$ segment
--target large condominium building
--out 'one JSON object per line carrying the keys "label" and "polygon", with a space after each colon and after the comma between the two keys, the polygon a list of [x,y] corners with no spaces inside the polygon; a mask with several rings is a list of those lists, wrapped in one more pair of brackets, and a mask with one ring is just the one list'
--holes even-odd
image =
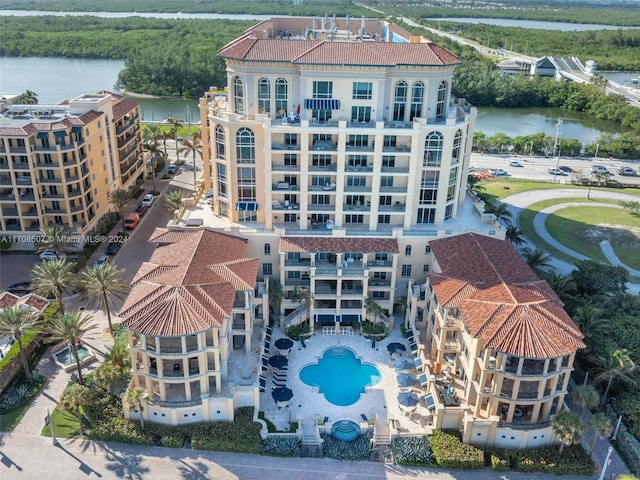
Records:
{"label": "large condominium building", "polygon": [[294,314],[299,304],[292,299],[296,287],[308,289],[317,302],[304,314],[338,329],[341,322],[357,322],[366,314],[365,300],[370,297],[391,314],[395,296],[405,294],[409,279],[424,278],[428,267],[428,239],[474,230],[489,235],[503,235],[498,226],[485,219],[466,197],[467,175],[476,109],[451,95],[452,73],[461,60],[437,45],[385,21],[340,19],[274,18],[256,25],[220,50],[228,71],[228,95],[217,95],[213,90],[200,100],[206,190],[212,190],[214,213],[252,231],[250,235],[250,254],[264,259],[260,274],[278,279],[286,292],[281,314]]}
{"label": "large condominium building", "polygon": [[424,363],[436,428],[461,429],[465,443],[510,448],[540,447],[555,441],[549,420],[563,409],[576,351],[585,347],[582,334],[563,309],[563,304],[547,283],[539,278],[509,243],[485,236],[470,233],[432,241],[433,267],[427,281],[413,286],[409,302],[408,315],[416,332],[420,332],[419,355]]}
{"label": "large condominium building", "polygon": [[95,94],[85,94],[65,103],[50,105],[19,105],[3,104],[0,111],[0,235],[9,237],[24,248],[33,247],[33,240],[41,227],[56,224],[64,225],[80,239],[93,230],[102,216],[112,208],[108,201],[108,193],[117,188],[129,188],[144,172],[139,104],[108,92],[100,92]]}

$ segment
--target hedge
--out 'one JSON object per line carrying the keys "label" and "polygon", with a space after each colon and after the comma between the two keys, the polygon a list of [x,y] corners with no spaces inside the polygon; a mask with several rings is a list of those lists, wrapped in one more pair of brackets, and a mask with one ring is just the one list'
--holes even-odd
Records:
{"label": "hedge", "polygon": [[572,445],[565,448],[560,456],[558,446],[550,446],[537,449],[511,451],[510,454],[513,466],[517,471],[524,472],[540,472],[558,475],[581,475],[588,476],[593,475],[595,468],[594,464],[590,456],[581,445]]}
{"label": "hedge", "polygon": [[436,430],[429,439],[430,446],[436,461],[440,467],[458,469],[480,469],[484,467],[484,453],[481,449],[462,443],[457,432],[453,432]]}

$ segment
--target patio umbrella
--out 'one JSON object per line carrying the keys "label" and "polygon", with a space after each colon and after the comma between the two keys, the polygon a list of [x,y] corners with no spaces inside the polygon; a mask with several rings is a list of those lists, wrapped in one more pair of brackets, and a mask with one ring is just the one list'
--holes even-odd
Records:
{"label": "patio umbrella", "polygon": [[397,399],[398,403],[402,406],[409,407],[414,407],[418,405],[419,399],[417,395],[411,392],[403,392],[398,395]]}
{"label": "patio umbrella", "polygon": [[293,347],[293,342],[291,339],[287,338],[281,338],[277,340],[276,339],[275,346],[280,350],[285,350],[289,349]]}
{"label": "patio umbrella", "polygon": [[293,396],[292,390],[286,387],[280,387],[272,390],[272,395],[273,399],[277,402],[286,402],[290,400]]}
{"label": "patio umbrella", "polygon": [[286,366],[287,366],[288,362],[287,358],[281,355],[275,355],[269,358],[269,364],[275,368],[280,369]]}
{"label": "patio umbrella", "polygon": [[396,359],[395,364],[396,369],[400,371],[405,370],[409,370],[415,368],[413,362],[406,358],[401,357],[401,358]]}
{"label": "patio umbrella", "polygon": [[397,377],[397,380],[398,386],[403,387],[403,388],[410,387],[416,384],[417,380],[415,376],[408,374],[402,374]]}
{"label": "patio umbrella", "polygon": [[390,354],[393,353],[405,352],[406,350],[406,346],[400,343],[396,342],[393,342],[387,345],[387,349]]}

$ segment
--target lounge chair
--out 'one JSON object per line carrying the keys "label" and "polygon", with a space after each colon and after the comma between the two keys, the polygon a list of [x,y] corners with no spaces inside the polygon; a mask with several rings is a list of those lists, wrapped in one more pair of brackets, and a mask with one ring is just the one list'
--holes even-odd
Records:
{"label": "lounge chair", "polygon": [[360,415],[362,419],[364,422],[368,422],[368,418],[364,413]]}
{"label": "lounge chair", "polygon": [[327,416],[325,416],[323,420],[323,424],[325,424],[329,422],[329,417]]}
{"label": "lounge chair", "polygon": [[428,378],[426,373],[420,373],[418,376],[419,381],[422,388],[426,388],[428,385]]}

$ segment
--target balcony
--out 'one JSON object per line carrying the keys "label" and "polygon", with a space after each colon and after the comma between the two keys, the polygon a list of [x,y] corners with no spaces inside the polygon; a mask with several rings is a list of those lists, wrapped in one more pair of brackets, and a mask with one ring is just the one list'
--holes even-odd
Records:
{"label": "balcony", "polygon": [[374,150],[374,145],[353,145],[347,142],[345,150],[348,152],[373,152]]}
{"label": "balcony", "polygon": [[381,186],[380,188],[380,192],[391,193],[407,193],[407,187],[405,186]]}
{"label": "balcony", "polygon": [[39,179],[39,182],[42,184],[61,184],[62,182],[62,180],[63,179],[54,177],[55,178],[47,178],[43,177]]}
{"label": "balcony", "polygon": [[405,145],[383,145],[382,151],[384,153],[388,152],[401,153],[403,152],[408,153],[411,151],[411,147],[409,143]]}
{"label": "balcony", "polygon": [[372,173],[373,171],[373,166],[358,165],[355,165],[351,166],[346,166],[345,169],[346,172],[355,172],[368,173]]}
{"label": "balcony", "polygon": [[381,171],[382,173],[401,174],[408,174],[409,172],[409,167],[383,167],[385,166],[381,167]]}
{"label": "balcony", "polygon": [[3,216],[6,216],[15,217],[19,216],[17,208],[10,208],[4,207],[3,206],[2,211]]}
{"label": "balcony", "polygon": [[394,121],[384,122],[384,126],[385,128],[396,129],[409,129],[413,128],[413,122]]}
{"label": "balcony", "polygon": [[272,184],[272,190],[275,191],[298,191],[300,190],[298,185],[292,185],[288,182],[280,181],[276,182],[278,183]]}
{"label": "balcony", "polygon": [[272,171],[276,172],[283,171],[294,171],[296,172],[300,171],[300,165],[294,165],[276,164],[272,164]]}
{"label": "balcony", "polygon": [[26,162],[13,162],[12,165],[13,169],[16,170],[29,170],[29,164]]}
{"label": "balcony", "polygon": [[309,171],[314,172],[314,171],[318,172],[336,172],[337,170],[337,165],[335,164],[331,164],[329,165],[311,165],[308,167]]}
{"label": "balcony", "polygon": [[360,192],[367,193],[372,191],[372,187],[371,185],[365,186],[351,186],[347,185],[344,189],[345,192]]}
{"label": "balcony", "polygon": [[376,279],[372,279],[368,282],[369,287],[391,287],[391,282],[390,280]]}
{"label": "balcony", "polygon": [[322,211],[326,212],[327,211],[331,211],[331,212],[335,211],[335,205],[329,204],[310,204],[308,207],[308,211]]}
{"label": "balcony", "polygon": [[68,213],[65,209],[48,207],[44,207],[44,213],[47,214],[66,214]]}
{"label": "balcony", "polygon": [[367,212],[371,210],[370,206],[370,202],[365,202],[368,204],[364,205],[343,204],[343,210],[346,211],[363,211]]}
{"label": "balcony", "polygon": [[307,259],[302,258],[300,259],[286,259],[285,262],[285,266],[288,267],[309,267],[311,263],[311,260],[307,258]]}
{"label": "balcony", "polygon": [[300,149],[300,146],[297,144],[275,143],[273,143],[271,147],[273,151],[295,151]]}
{"label": "balcony", "polygon": [[392,267],[392,261],[386,260],[373,260],[375,261],[371,261],[367,262],[367,266],[374,269],[381,268],[388,268]]}

